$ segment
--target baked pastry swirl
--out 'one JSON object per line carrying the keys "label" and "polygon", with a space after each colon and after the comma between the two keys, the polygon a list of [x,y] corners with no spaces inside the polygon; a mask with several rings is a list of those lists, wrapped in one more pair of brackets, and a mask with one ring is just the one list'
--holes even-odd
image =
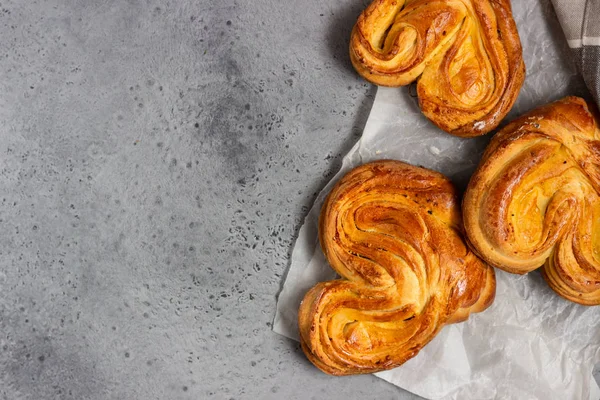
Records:
{"label": "baked pastry swirl", "polygon": [[450,181],[439,173],[395,161],[378,161],[358,167],[349,173],[333,188],[322,209],[319,224],[319,235],[322,248],[329,263],[342,279],[317,284],[305,296],[299,310],[299,327],[302,346],[307,357],[324,372],[335,375],[370,373],[393,368],[413,357],[447,324],[466,320],[471,312],[481,312],[492,303],[495,293],[495,272],[469,251],[461,235],[462,223],[454,189]]}
{"label": "baked pastry swirl", "polygon": [[596,117],[582,98],[570,97],[537,109],[509,124],[492,139],[476,172],[471,179],[463,201],[463,212],[466,232],[472,248],[487,262],[508,272],[523,274],[543,266],[543,276],[553,290],[569,300],[586,305],[600,305],[600,131]]}
{"label": "baked pastry swirl", "polygon": [[374,0],[360,15],[351,35],[350,48],[351,61],[359,74],[369,81],[378,85],[397,87],[407,85],[418,79],[417,92],[422,112],[441,129],[456,136],[471,137],[482,135],[496,128],[513,106],[524,80],[525,71],[520,40],[509,0]]}

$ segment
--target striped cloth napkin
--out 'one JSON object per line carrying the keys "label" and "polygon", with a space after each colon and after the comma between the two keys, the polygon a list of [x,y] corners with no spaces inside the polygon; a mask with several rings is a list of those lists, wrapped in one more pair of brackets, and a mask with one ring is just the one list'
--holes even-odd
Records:
{"label": "striped cloth napkin", "polygon": [[575,60],[580,71],[597,104],[600,105],[600,0],[552,0],[557,15],[567,39],[569,46],[574,54]]}

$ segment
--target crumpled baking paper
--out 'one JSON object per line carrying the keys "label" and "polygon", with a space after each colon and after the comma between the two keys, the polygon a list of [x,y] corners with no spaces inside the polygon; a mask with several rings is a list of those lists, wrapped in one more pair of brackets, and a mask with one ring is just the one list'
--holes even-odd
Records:
{"label": "crumpled baking paper", "polygon": [[[376,374],[391,383],[428,399],[583,399],[600,400],[600,391],[592,375],[593,366],[600,361],[600,307],[585,307],[563,300],[550,289],[537,271],[524,276],[513,275],[497,270],[497,291],[495,303],[485,312],[472,315],[467,322],[448,326],[415,357],[396,369]],[[450,177],[460,190],[464,189],[490,137],[459,139],[440,131],[421,114],[418,104],[408,88],[379,88],[362,137],[345,157],[340,171],[322,191],[306,218],[294,248],[290,268],[282,291],[279,296],[273,330],[298,341],[297,310],[303,295],[317,282],[334,279],[336,275],[325,260],[317,241],[317,220],[324,198],[336,182],[353,167],[377,159],[396,159],[436,170]],[[585,87],[569,61],[568,48],[548,0],[513,1],[513,10],[521,37],[527,69],[527,79],[516,104],[507,120],[538,106],[568,95],[586,95]]]}

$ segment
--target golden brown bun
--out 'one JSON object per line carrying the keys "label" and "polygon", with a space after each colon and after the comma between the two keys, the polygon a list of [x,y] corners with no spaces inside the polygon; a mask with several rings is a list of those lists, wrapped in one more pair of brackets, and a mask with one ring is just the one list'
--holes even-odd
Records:
{"label": "golden brown bun", "polygon": [[461,235],[462,223],[454,189],[450,181],[439,173],[395,161],[378,161],[358,167],[349,173],[333,188],[322,209],[319,224],[319,234],[322,248],[330,264],[343,279],[316,284],[306,295],[299,309],[299,327],[302,346],[306,355],[318,368],[331,375],[345,375],[370,373],[397,367],[416,355],[439,331],[445,324],[466,320],[471,312],[480,312],[492,304],[495,293],[495,272],[469,251]]}
{"label": "golden brown bun", "polygon": [[520,40],[513,17],[509,0],[374,0],[360,15],[351,35],[350,50],[351,61],[360,75],[374,84],[394,87],[407,85],[418,79],[417,90],[422,111],[430,120],[443,130],[456,136],[471,137],[482,135],[496,128],[513,106],[524,80],[525,71]]}
{"label": "golden brown bun", "polygon": [[511,123],[492,139],[476,172],[471,179],[463,201],[463,212],[466,231],[472,248],[487,262],[508,272],[523,274],[543,266],[543,277],[557,293],[570,300],[584,305],[599,305],[600,299],[600,132],[596,118],[582,98],[569,97],[552,104],[539,108]]}

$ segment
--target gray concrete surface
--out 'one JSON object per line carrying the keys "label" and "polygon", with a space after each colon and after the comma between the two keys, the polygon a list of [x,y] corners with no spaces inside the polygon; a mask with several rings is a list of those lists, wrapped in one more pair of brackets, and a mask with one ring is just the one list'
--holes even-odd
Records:
{"label": "gray concrete surface", "polygon": [[363,129],[375,91],[351,70],[346,51],[350,28],[366,1],[348,0],[245,1],[139,0],[118,1],[4,0],[0,1],[0,399],[364,399],[408,399],[417,398],[372,376],[331,379],[307,363],[297,344],[272,333],[270,326],[294,237],[308,207]]}
{"label": "gray concrete surface", "polygon": [[306,362],[297,344],[270,331],[277,294],[286,271],[290,246],[307,207],[363,128],[375,90],[356,76],[347,63],[346,43],[353,21],[364,5],[358,1],[141,1],[0,1],[0,19],[0,397],[4,399],[275,399],[403,397],[400,390],[371,376],[331,380]]}

